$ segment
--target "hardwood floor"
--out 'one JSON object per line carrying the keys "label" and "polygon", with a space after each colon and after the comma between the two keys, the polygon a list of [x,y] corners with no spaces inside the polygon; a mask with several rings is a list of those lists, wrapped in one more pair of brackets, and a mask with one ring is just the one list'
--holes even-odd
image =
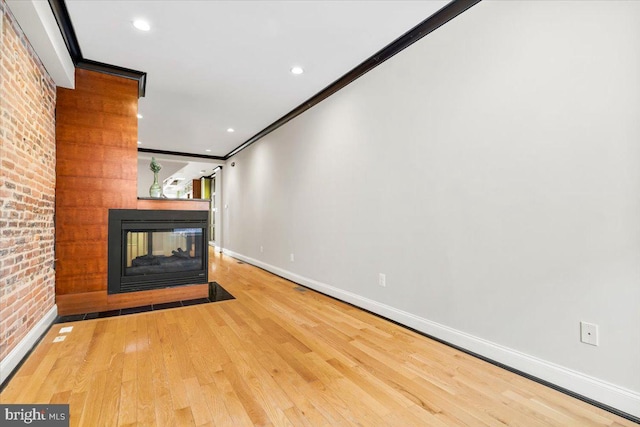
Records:
{"label": "hardwood floor", "polygon": [[[71,426],[129,426],[138,425],[181,426],[350,426],[632,426],[636,424],[448,347],[355,308],[309,290],[295,290],[297,285],[231,258],[211,253],[210,280],[215,280],[235,296],[235,300],[124,316],[54,325],[0,395],[1,403],[70,403]],[[74,326],[63,342],[52,342],[63,326]]]}

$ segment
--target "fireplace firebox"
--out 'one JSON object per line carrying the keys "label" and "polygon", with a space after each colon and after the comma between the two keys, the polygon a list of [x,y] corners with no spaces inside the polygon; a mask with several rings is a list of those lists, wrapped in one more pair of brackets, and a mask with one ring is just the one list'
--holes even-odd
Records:
{"label": "fireplace firebox", "polygon": [[108,248],[108,293],[112,294],[164,288],[184,285],[208,283],[208,211],[146,210],[111,209],[109,213]]}

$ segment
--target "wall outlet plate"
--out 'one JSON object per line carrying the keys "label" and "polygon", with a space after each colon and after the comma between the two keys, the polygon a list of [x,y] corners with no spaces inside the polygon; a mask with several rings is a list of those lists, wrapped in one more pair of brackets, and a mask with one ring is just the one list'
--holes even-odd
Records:
{"label": "wall outlet plate", "polygon": [[580,322],[581,342],[591,345],[595,346],[599,346],[598,339],[598,325],[586,322]]}
{"label": "wall outlet plate", "polygon": [[386,287],[386,275],[382,273],[379,273],[379,285],[382,287]]}

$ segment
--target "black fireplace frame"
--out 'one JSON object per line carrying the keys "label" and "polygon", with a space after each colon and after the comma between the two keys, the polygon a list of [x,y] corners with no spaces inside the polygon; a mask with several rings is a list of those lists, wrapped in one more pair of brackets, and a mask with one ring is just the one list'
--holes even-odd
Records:
{"label": "black fireplace frame", "polygon": [[[208,283],[208,234],[209,212],[200,210],[187,211],[181,210],[146,210],[124,209],[110,209],[108,223],[108,294],[116,294],[181,286]],[[189,271],[156,273],[134,276],[125,276],[125,261],[124,257],[127,231],[166,231],[184,228],[202,228],[201,238],[196,243],[199,247],[202,258],[202,269]]]}

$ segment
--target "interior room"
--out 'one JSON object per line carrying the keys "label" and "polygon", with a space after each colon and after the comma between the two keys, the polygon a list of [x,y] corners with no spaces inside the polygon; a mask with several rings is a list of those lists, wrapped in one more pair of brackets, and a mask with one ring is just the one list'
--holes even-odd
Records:
{"label": "interior room", "polygon": [[74,426],[186,425],[591,426],[633,426],[640,420],[640,1],[435,0],[415,1],[176,1],[1,0],[0,73],[0,415],[3,421],[38,421],[45,415]]}

